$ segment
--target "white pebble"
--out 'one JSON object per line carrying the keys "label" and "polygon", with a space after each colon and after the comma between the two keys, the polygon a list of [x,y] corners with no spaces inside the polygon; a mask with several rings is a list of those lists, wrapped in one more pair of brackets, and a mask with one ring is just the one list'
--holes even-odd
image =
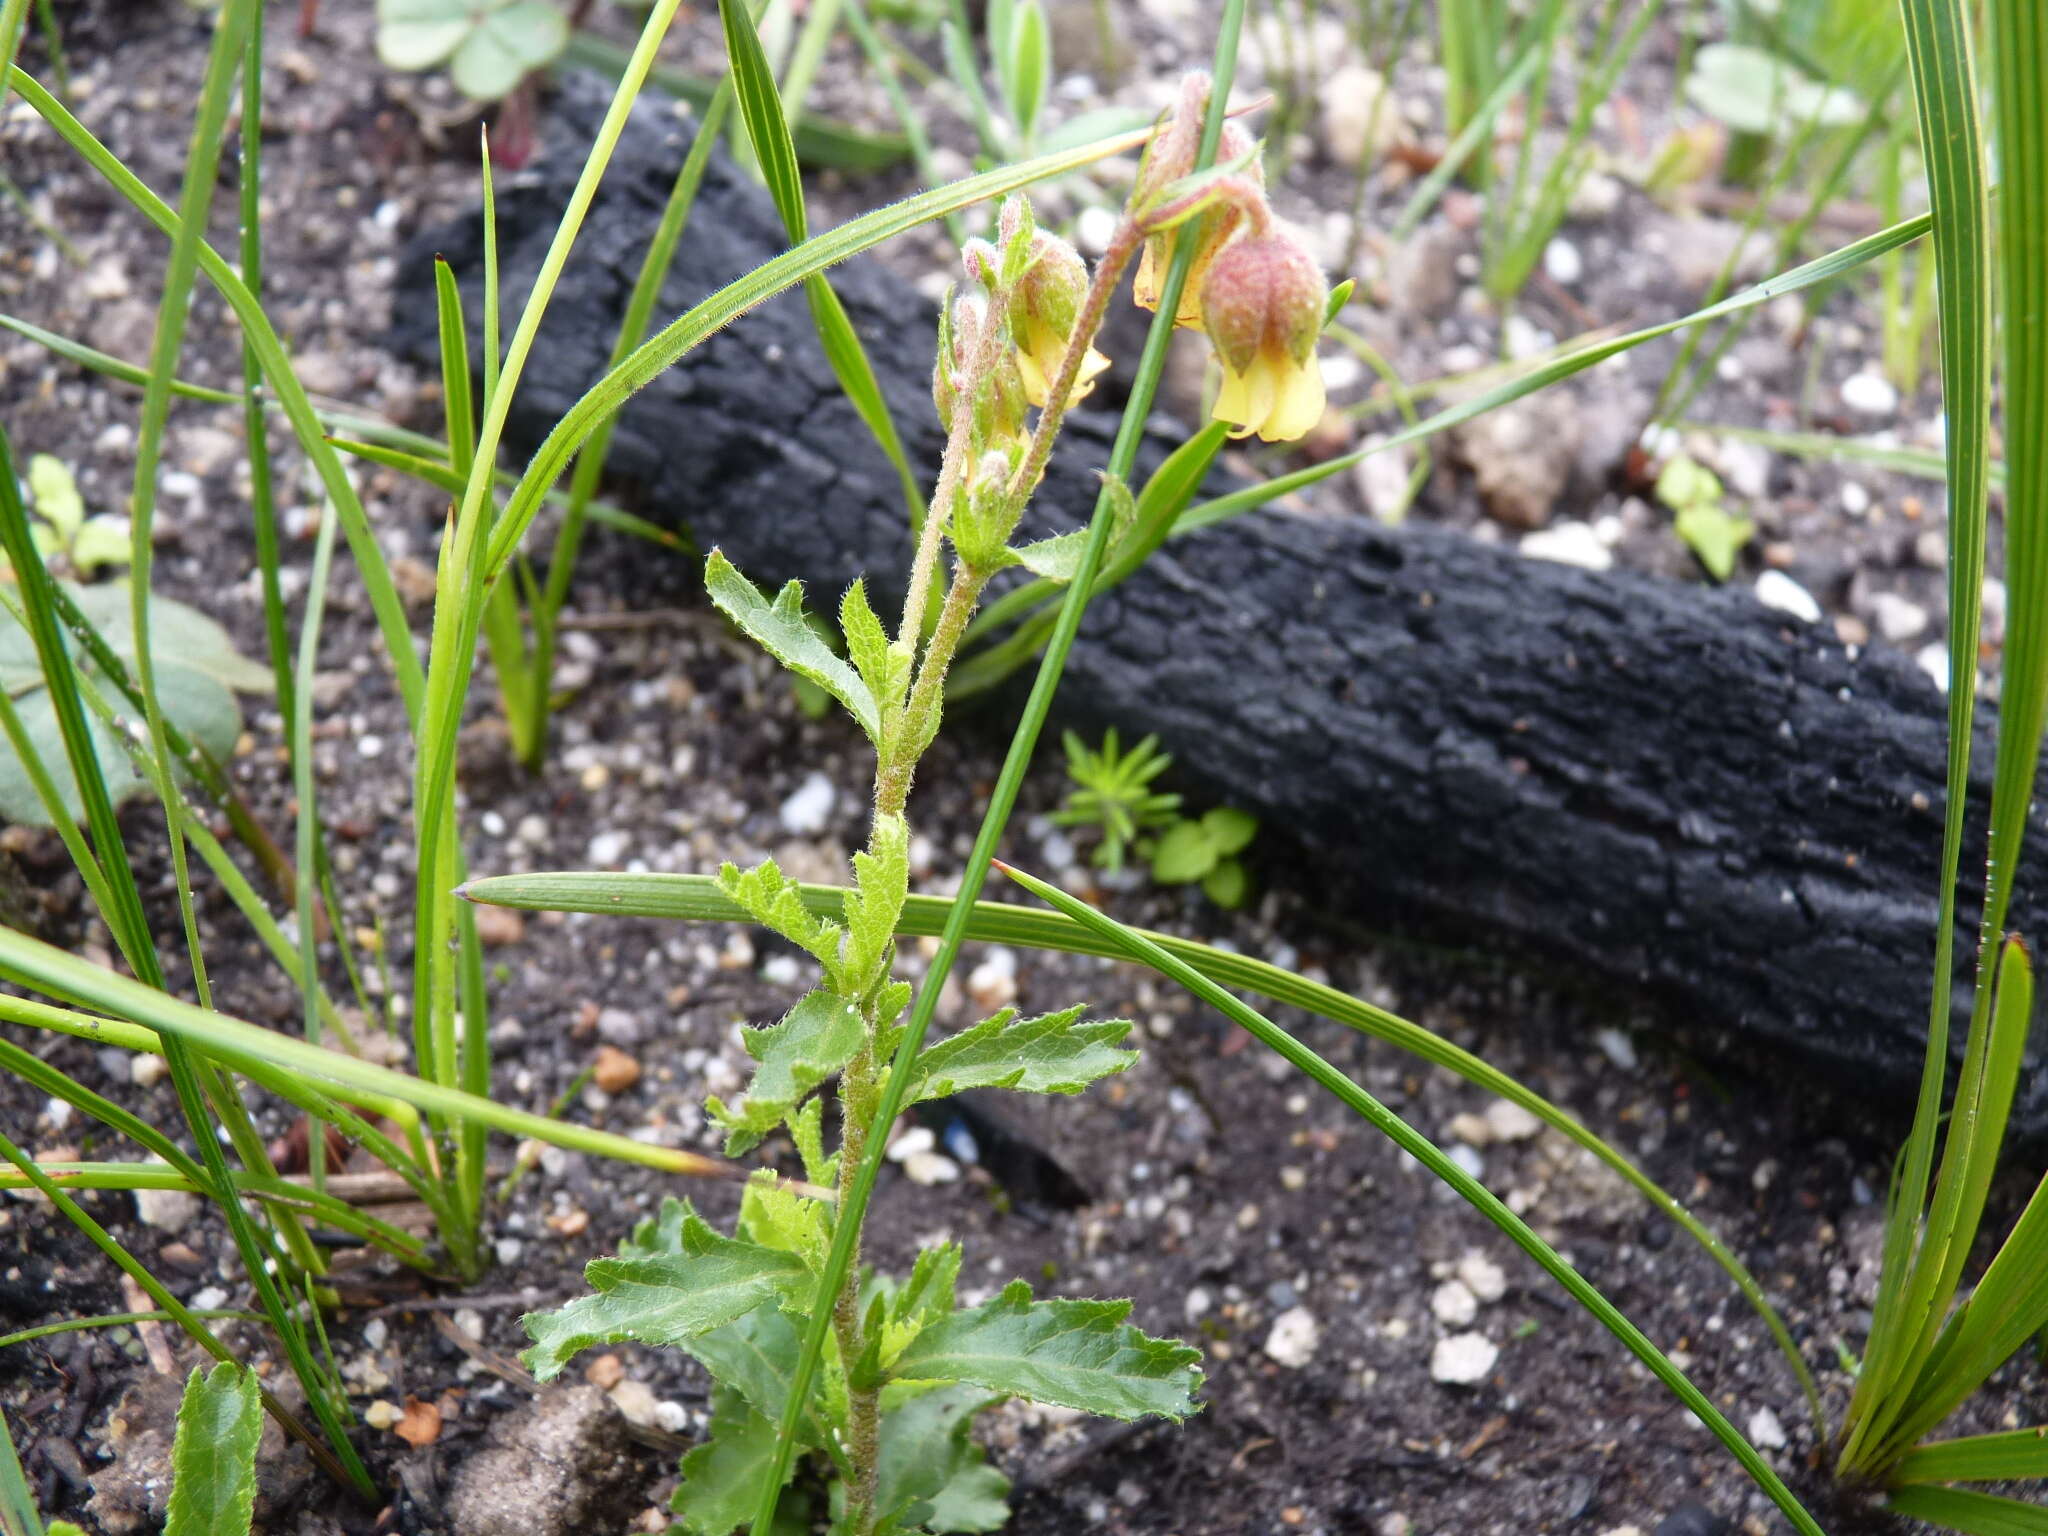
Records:
{"label": "white pebble", "polygon": [[152,1086],[163,1078],[168,1072],[168,1063],[163,1056],[150,1052],[139,1052],[131,1056],[129,1063],[129,1077],[135,1086],[146,1088]]}
{"label": "white pebble", "polygon": [[1747,1438],[1758,1448],[1768,1450],[1780,1450],[1786,1448],[1789,1442],[1786,1432],[1777,1415],[1769,1407],[1761,1407],[1752,1414],[1747,1425]]}
{"label": "white pebble", "polygon": [[1543,1123],[1535,1114],[1518,1104],[1505,1100],[1499,1100],[1488,1106],[1484,1116],[1494,1141],[1513,1142],[1531,1139],[1540,1133]]}
{"label": "white pebble", "polygon": [[1845,407],[1860,413],[1875,416],[1888,416],[1896,413],[1899,403],[1898,393],[1895,387],[1878,373],[1860,372],[1844,380],[1839,391]]}
{"label": "white pebble", "polygon": [[1571,565],[1594,571],[1605,571],[1613,566],[1613,556],[1591,525],[1580,520],[1565,520],[1551,527],[1534,531],[1524,536],[1518,546],[1523,556]]}
{"label": "white pebble", "polygon": [[1861,517],[1868,512],[1871,504],[1870,491],[1860,483],[1855,481],[1845,481],[1840,489],[1839,498],[1844,510],[1853,516]]}
{"label": "white pebble", "polygon": [[1437,1321],[1447,1327],[1460,1328],[1469,1326],[1477,1317],[1478,1303],[1475,1295],[1462,1280],[1454,1278],[1445,1281],[1435,1289],[1431,1299],[1431,1310]]}
{"label": "white pebble", "polygon": [[1616,1028],[1608,1027],[1596,1031],[1593,1037],[1594,1042],[1615,1066],[1624,1071],[1633,1071],[1637,1067],[1638,1059],[1633,1042],[1626,1033]]}
{"label": "white pebble", "polygon": [[1928,628],[1930,621],[1928,610],[1917,602],[1896,593],[1880,592],[1871,597],[1872,611],[1878,632],[1890,643],[1902,645],[1919,638]]}
{"label": "white pebble", "polygon": [[1499,1348],[1479,1332],[1469,1332],[1441,1338],[1432,1349],[1429,1372],[1435,1381],[1448,1385],[1473,1386],[1485,1381],[1497,1361]]}
{"label": "white pebble", "polygon": [[1448,1159],[1476,1181],[1483,1179],[1485,1166],[1484,1157],[1478,1150],[1465,1143],[1455,1143],[1445,1150]]}
{"label": "white pebble", "polygon": [[630,835],[622,831],[605,831],[597,834],[590,839],[587,848],[587,856],[592,865],[601,868],[621,863],[630,845]]}
{"label": "white pebble", "polygon": [[813,836],[826,829],[836,802],[837,793],[832,783],[823,773],[813,771],[782,804],[779,811],[780,822],[786,831],[798,836]]}
{"label": "white pebble", "polygon": [[186,1190],[137,1189],[133,1193],[137,1218],[146,1225],[172,1232],[181,1231],[197,1218],[201,1197]]}
{"label": "white pebble", "polygon": [[1075,230],[1077,243],[1085,254],[1098,258],[1106,251],[1115,235],[1119,217],[1108,208],[1092,204],[1083,210],[1077,219]]}
{"label": "white pebble", "polygon": [[357,739],[357,750],[360,756],[373,759],[381,756],[384,751],[386,743],[380,735],[366,734]]}
{"label": "white pebble", "polygon": [[608,1394],[613,1404],[629,1423],[645,1428],[656,1427],[658,1420],[658,1403],[651,1389],[645,1383],[632,1378],[624,1378],[612,1387]]}
{"label": "white pebble", "polygon": [[1949,686],[1950,655],[1945,642],[1935,641],[1916,652],[1915,661],[1942,692],[1947,693]]}
{"label": "white pebble", "polygon": [[1577,283],[1584,274],[1584,261],[1576,246],[1562,236],[1552,239],[1544,249],[1543,263],[1546,274],[1552,281],[1567,287]]}
{"label": "white pebble", "polygon": [[901,1160],[905,1176],[917,1185],[926,1186],[955,1182],[960,1178],[959,1165],[951,1158],[937,1152],[926,1151],[913,1154]]}
{"label": "white pebble", "polygon": [[189,1298],[188,1305],[193,1309],[199,1311],[207,1311],[225,1308],[230,1298],[228,1291],[221,1286],[208,1286],[196,1292]]}
{"label": "white pebble", "polygon": [[794,957],[785,953],[770,956],[761,967],[761,978],[771,984],[781,986],[793,985],[800,979],[801,971]]}
{"label": "white pebble", "polygon": [[906,1162],[911,1157],[932,1152],[936,1146],[936,1139],[929,1127],[913,1126],[900,1133],[889,1145],[886,1156],[891,1160],[900,1163]]}
{"label": "white pebble", "polygon": [[1269,1358],[1290,1369],[1301,1369],[1314,1358],[1321,1340],[1321,1328],[1314,1315],[1306,1307],[1296,1306],[1283,1312],[1275,1319],[1264,1345],[1264,1351]]}
{"label": "white pebble", "polygon": [[1492,1304],[1504,1298],[1508,1281],[1502,1267],[1482,1253],[1474,1249],[1459,1260],[1456,1272],[1458,1277],[1480,1304]]}
{"label": "white pebble", "polygon": [[969,996],[979,1008],[992,1011],[1010,1004],[1017,996],[1015,952],[998,945],[992,949],[968,977],[966,985]]}
{"label": "white pebble", "polygon": [[1807,623],[1818,623],[1822,617],[1822,611],[1816,599],[1794,579],[1777,569],[1767,569],[1758,576],[1755,585],[1756,596],[1766,606],[1786,613]]}

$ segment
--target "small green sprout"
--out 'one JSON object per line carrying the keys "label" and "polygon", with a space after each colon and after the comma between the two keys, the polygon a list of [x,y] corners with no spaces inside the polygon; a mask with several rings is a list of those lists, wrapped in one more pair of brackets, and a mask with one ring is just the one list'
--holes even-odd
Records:
{"label": "small green sprout", "polygon": [[1656,496],[1675,513],[1674,530],[1716,581],[1726,581],[1733,573],[1739,552],[1753,539],[1756,529],[1753,520],[1730,510],[1723,503],[1724,488],[1717,475],[1690,457],[1681,453],[1667,463],[1656,481]]}
{"label": "small green sprout", "polygon": [[[31,514],[30,531],[37,549],[48,560],[63,560],[78,577],[89,579],[104,566],[128,563],[130,556],[130,523],[126,517],[107,514],[88,516],[73,473],[62,461],[49,454],[36,454],[30,459],[27,491]],[[11,579],[11,571],[4,557],[0,557],[0,579]]]}
{"label": "small green sprout", "polygon": [[1078,788],[1067,795],[1060,810],[1048,818],[1058,825],[1097,828],[1101,838],[1092,860],[1097,867],[1113,873],[1121,870],[1130,849],[1146,834],[1173,826],[1181,801],[1180,795],[1154,792],[1149,785],[1172,764],[1171,756],[1158,750],[1156,736],[1148,735],[1124,753],[1116,729],[1107,730],[1099,750],[1091,750],[1074,731],[1063,734],[1068,776]]}
{"label": "small green sprout", "polygon": [[1151,867],[1154,880],[1163,884],[1200,883],[1205,894],[1220,907],[1235,909],[1242,906],[1250,890],[1249,875],[1237,855],[1251,842],[1258,829],[1257,819],[1245,811],[1217,806],[1198,819],[1178,819],[1151,847]]}

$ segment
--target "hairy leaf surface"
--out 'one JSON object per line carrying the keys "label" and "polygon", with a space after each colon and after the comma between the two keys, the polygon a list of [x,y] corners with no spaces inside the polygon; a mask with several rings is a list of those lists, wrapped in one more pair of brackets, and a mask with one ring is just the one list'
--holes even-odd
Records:
{"label": "hairy leaf surface", "polygon": [[910,1102],[919,1102],[975,1088],[999,1088],[1022,1092],[1076,1094],[1098,1079],[1125,1070],[1138,1059],[1136,1052],[1116,1048],[1132,1027],[1128,1020],[1082,1020],[1083,1005],[1050,1014],[1021,1020],[1014,1009],[1006,1009],[960,1033],[931,1046],[918,1059]]}
{"label": "hairy leaf surface", "polygon": [[707,557],[704,576],[706,592],[721,611],[782,664],[839,699],[877,746],[881,735],[880,711],[876,698],[855,668],[835,654],[804,618],[802,583],[790,580],[771,602],[715,548]]}
{"label": "hairy leaf surface", "polygon": [[522,1320],[534,1343],[520,1358],[542,1380],[552,1379],[579,1350],[598,1344],[636,1342],[654,1345],[681,1345],[760,1308],[771,1306],[806,1283],[809,1274],[799,1256],[720,1236],[685,1205],[674,1251],[646,1256],[597,1259],[587,1265],[584,1276],[596,1291],[551,1312],[529,1314]]}
{"label": "hairy leaf surface", "polygon": [[1125,1420],[1155,1414],[1179,1420],[1196,1409],[1191,1393],[1200,1380],[1199,1352],[1179,1342],[1152,1338],[1125,1322],[1131,1302],[1060,1298],[1033,1302],[1029,1285],[1015,1280],[994,1301],[956,1313],[926,1328],[898,1359],[893,1375],[898,1379],[967,1382],[999,1392]]}
{"label": "hairy leaf surface", "polygon": [[805,1096],[854,1058],[865,1038],[865,1026],[858,1012],[837,995],[821,990],[808,994],[778,1024],[746,1031],[742,1043],[759,1064],[746,1095],[731,1108],[715,1097],[706,1099],[706,1108],[715,1121],[727,1128],[726,1156],[737,1156],[750,1150],[792,1114]]}

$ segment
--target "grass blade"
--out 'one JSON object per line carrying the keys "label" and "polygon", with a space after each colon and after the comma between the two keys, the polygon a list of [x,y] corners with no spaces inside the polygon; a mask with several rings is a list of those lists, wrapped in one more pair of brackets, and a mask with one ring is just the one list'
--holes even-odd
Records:
{"label": "grass blade", "polygon": [[1921,1486],[1894,1491],[1887,1504],[1893,1513],[1924,1521],[1970,1536],[2048,1536],[2048,1508],[1973,1491]]}
{"label": "grass blade", "polygon": [[1975,1436],[1919,1446],[1903,1457],[1892,1475],[1896,1483],[2015,1480],[2048,1478],[2048,1428],[2037,1427]]}
{"label": "grass blade", "polygon": [[998,861],[997,867],[1016,883],[1123,951],[1123,957],[1152,968],[1220,1011],[1368,1121],[1476,1209],[1546,1271],[1708,1427],[1804,1536],[1825,1535],[1765,1460],[1669,1358],[1500,1200],[1420,1133],[1304,1045],[1183,961],[1075,898]]}
{"label": "grass blade", "polygon": [[[1926,1059],[1901,1177],[1886,1235],[1882,1281],[1864,1366],[1849,1413],[1845,1460],[1855,1455],[1869,1417],[1886,1418],[1888,1390],[1911,1369],[1909,1352],[1944,1316],[1954,1287],[1940,1288],[1941,1261],[1907,1283],[1907,1267],[1925,1203],[1945,1081],[1954,966],[1955,904],[1965,818],[1975,699],[1987,522],[1991,370],[1991,248],[1988,183],[1974,63],[1962,0],[1902,0],[1913,83],[1927,165],[1939,293],[1947,472],[1950,486],[1949,597],[1951,632],[1946,796],[1936,949]],[[1979,1020],[1973,1016],[1971,1051],[1981,1064]],[[1937,1224],[1928,1241],[1944,1245],[1950,1236]],[[1951,1131],[1952,1158],[1968,1144]],[[1986,944],[1997,930],[1987,913]]]}
{"label": "grass blade", "polygon": [[[810,236],[801,178],[780,95],[745,0],[719,0],[735,98],[766,184],[792,244],[801,246]],[[924,511],[921,493],[865,350],[834,291],[820,274],[806,281],[807,298],[823,350],[849,400],[897,472],[913,529],[921,527]]]}

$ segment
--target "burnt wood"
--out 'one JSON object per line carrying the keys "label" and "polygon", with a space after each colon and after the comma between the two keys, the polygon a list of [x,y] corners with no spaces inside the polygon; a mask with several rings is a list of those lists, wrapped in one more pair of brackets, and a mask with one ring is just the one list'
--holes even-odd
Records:
{"label": "burnt wood", "polygon": [[[1859,653],[1738,591],[1546,564],[1445,531],[1273,510],[1177,539],[1090,612],[1058,699],[1062,724],[1160,735],[1185,789],[1256,813],[1271,875],[1324,894],[1332,914],[1521,951],[1613,989],[1619,1002],[1649,1001],[1693,1040],[1725,1046],[1749,1070],[1812,1069],[1847,1102],[1905,1104],[1918,1078],[1934,932],[1944,757],[1944,700],[1908,658],[1876,647]],[[725,551],[760,584],[802,577],[824,598],[864,574],[883,601],[898,602],[909,545],[896,478],[837,388],[815,341],[803,297],[776,299],[709,340],[630,403],[612,445],[611,476],[649,514]],[[514,452],[527,452],[601,372],[644,248],[687,145],[687,125],[644,108],[624,138],[523,379],[508,433]],[[875,261],[862,259],[832,273],[916,462],[932,469],[942,444],[929,398],[933,306]],[[767,196],[715,154],[658,314],[663,321],[786,245]],[[530,171],[499,186],[499,223],[508,310],[525,294],[573,181],[601,92],[573,83],[554,113],[556,140]],[[447,255],[473,305],[481,273],[480,221],[470,217],[417,243],[400,276],[397,345],[423,362],[434,358],[431,255]],[[1062,440],[1034,514],[1043,533],[1086,518],[1115,420],[1083,410]],[[612,567],[649,596],[695,583],[693,564],[652,562],[634,545]],[[2048,1077],[2033,1057],[2015,1114],[2030,1139],[2048,1133]],[[2048,935],[2037,862],[2020,879],[2016,927]],[[1975,824],[1981,825],[1991,757],[1988,719],[1978,741]],[[1155,463],[1186,429],[1158,420],[1143,455]],[[1959,1020],[1973,964],[1959,963]]]}

